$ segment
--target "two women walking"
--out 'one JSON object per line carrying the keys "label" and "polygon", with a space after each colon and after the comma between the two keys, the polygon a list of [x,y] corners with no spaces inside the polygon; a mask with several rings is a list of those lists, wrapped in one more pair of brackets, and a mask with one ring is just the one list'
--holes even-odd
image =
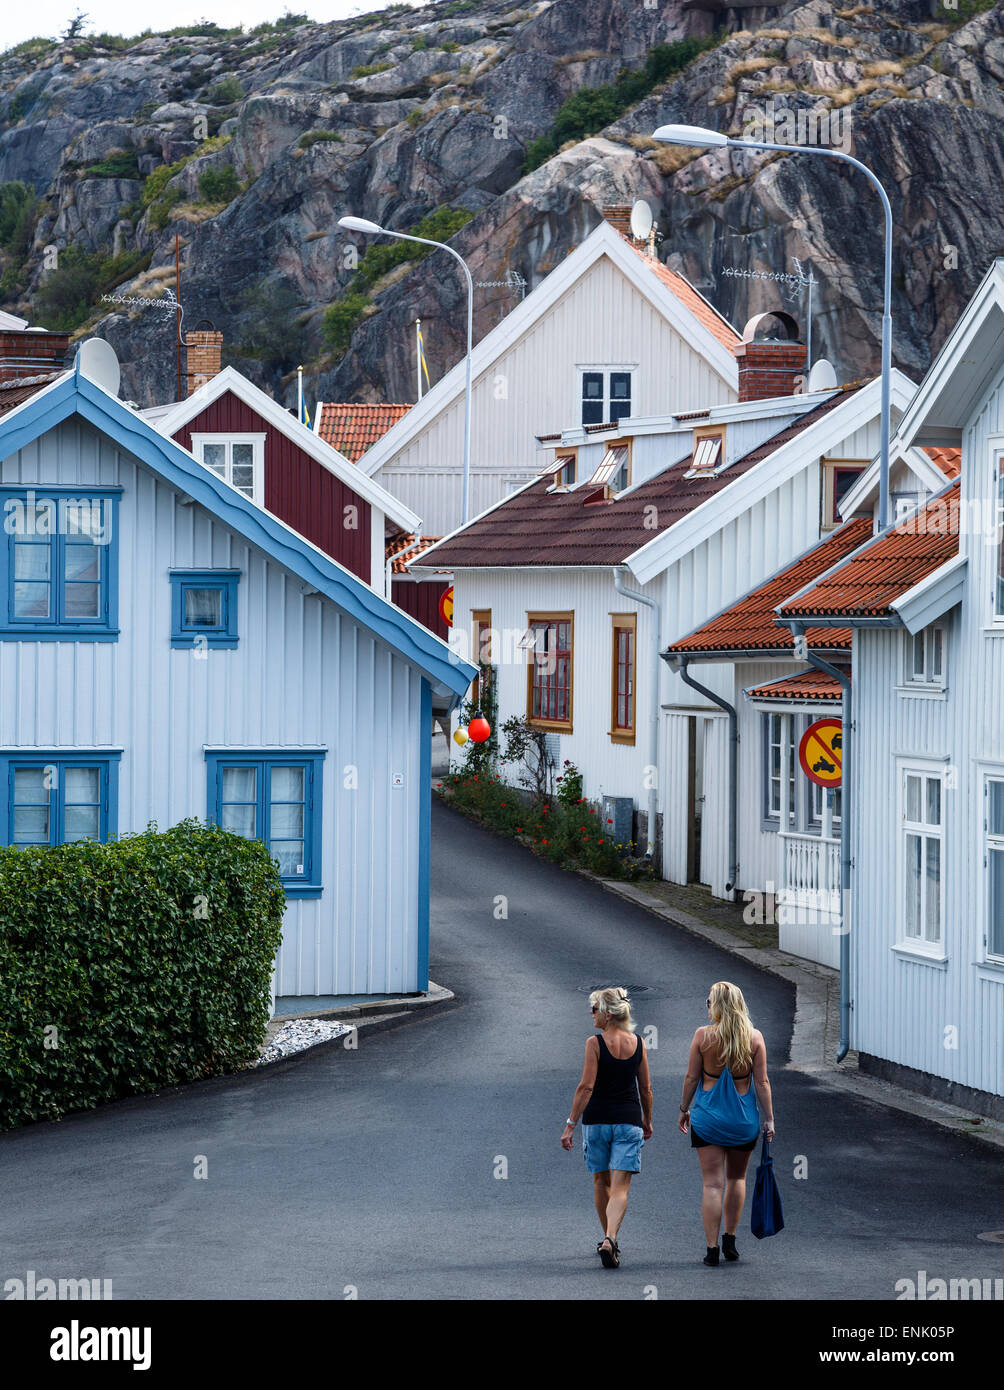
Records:
{"label": "two women walking", "polygon": [[[736,985],[722,981],[712,985],[707,1001],[709,1024],[697,1029],[691,1044],[680,1109],[679,1127],[697,1150],[703,1181],[702,1215],[707,1244],[704,1264],[717,1266],[721,1252],[727,1261],[739,1260],[734,1239],[745,1201],[747,1166],[760,1134],[759,1103],[768,1140],[774,1140],[774,1123],[763,1036],[752,1025],[742,993]],[[618,987],[595,991],[588,999],[596,1033],[586,1043],[584,1068],[560,1142],[570,1151],[577,1121],[583,1121],[583,1153],[594,1183],[594,1200],[604,1234],[596,1249],[605,1267],[620,1265],[618,1234],[625,1215],[632,1176],[641,1170],[641,1147],[652,1135],[652,1090],[643,1039],[635,1037],[628,992]],[[723,1223],[721,1251],[718,1242]]]}

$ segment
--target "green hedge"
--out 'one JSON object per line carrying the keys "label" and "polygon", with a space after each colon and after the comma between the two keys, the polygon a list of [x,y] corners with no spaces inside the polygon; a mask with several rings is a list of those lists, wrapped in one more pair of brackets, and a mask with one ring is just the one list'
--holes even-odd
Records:
{"label": "green hedge", "polygon": [[0,849],[0,1130],[57,1117],[122,1097],[233,1071],[259,1051],[269,1017],[271,971],[280,940],[285,898],[276,867],[263,844],[189,819],[162,833],[154,829],[105,844],[82,842],[52,848]]}

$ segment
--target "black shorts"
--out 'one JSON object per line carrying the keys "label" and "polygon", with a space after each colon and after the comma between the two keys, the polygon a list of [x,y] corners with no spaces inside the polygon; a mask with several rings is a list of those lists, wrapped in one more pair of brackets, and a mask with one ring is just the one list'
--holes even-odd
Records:
{"label": "black shorts", "polygon": [[[726,1152],[751,1152],[756,1146],[760,1138],[759,1133],[753,1140],[746,1144],[729,1146],[718,1146],[724,1148]],[[691,1148],[697,1148],[713,1146],[711,1142],[700,1137],[691,1124],[690,1129]]]}

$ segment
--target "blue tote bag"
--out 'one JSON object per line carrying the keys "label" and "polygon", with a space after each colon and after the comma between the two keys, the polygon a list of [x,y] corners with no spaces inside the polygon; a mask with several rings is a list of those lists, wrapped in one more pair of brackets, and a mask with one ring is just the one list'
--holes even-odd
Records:
{"label": "blue tote bag", "polygon": [[772,1236],[784,1228],[784,1221],[781,1199],[774,1175],[772,1158],[765,1131],[763,1140],[760,1163],[757,1169],[751,1208],[751,1233],[758,1239]]}

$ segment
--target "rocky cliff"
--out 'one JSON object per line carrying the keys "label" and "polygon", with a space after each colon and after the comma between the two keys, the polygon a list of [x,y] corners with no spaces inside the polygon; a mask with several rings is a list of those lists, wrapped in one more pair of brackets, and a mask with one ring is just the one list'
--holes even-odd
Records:
{"label": "rocky cliff", "polygon": [[[124,41],[93,39],[24,45],[0,57],[0,302],[10,311],[108,337],[123,360],[125,393],[144,405],[174,394],[174,317],[101,300],[100,293],[155,296],[174,286],[175,238],[181,237],[185,326],[209,320],[225,333],[229,359],[288,402],[295,396],[294,366],[304,362],[310,398],[410,399],[414,382],[413,320],[422,317],[433,381],[463,353],[465,285],[442,253],[420,262],[359,268],[367,242],[336,227],[346,211],[404,231],[446,208],[470,217],[451,240],[481,282],[519,274],[529,291],[596,225],[604,205],[645,197],[655,210],[662,257],[686,274],[735,324],[779,302],[779,285],[744,272],[812,272],[814,356],[829,355],[844,379],[877,370],[881,309],[882,226],[879,203],[861,174],[820,156],[657,147],[650,132],[669,120],[847,149],[874,170],[889,192],[894,211],[895,362],[918,379],[995,254],[1004,252],[1004,12],[979,0],[960,0],[953,11],[922,0],[838,7],[826,0],[753,9],[711,9],[719,0],[545,0],[516,10],[505,0],[454,0],[323,25],[285,20],[250,33],[188,30]],[[518,301],[520,290],[496,284],[476,290],[475,335],[482,336]],[[805,322],[805,292],[791,286],[785,306]],[[323,323],[331,304],[341,305],[338,332]]]}

